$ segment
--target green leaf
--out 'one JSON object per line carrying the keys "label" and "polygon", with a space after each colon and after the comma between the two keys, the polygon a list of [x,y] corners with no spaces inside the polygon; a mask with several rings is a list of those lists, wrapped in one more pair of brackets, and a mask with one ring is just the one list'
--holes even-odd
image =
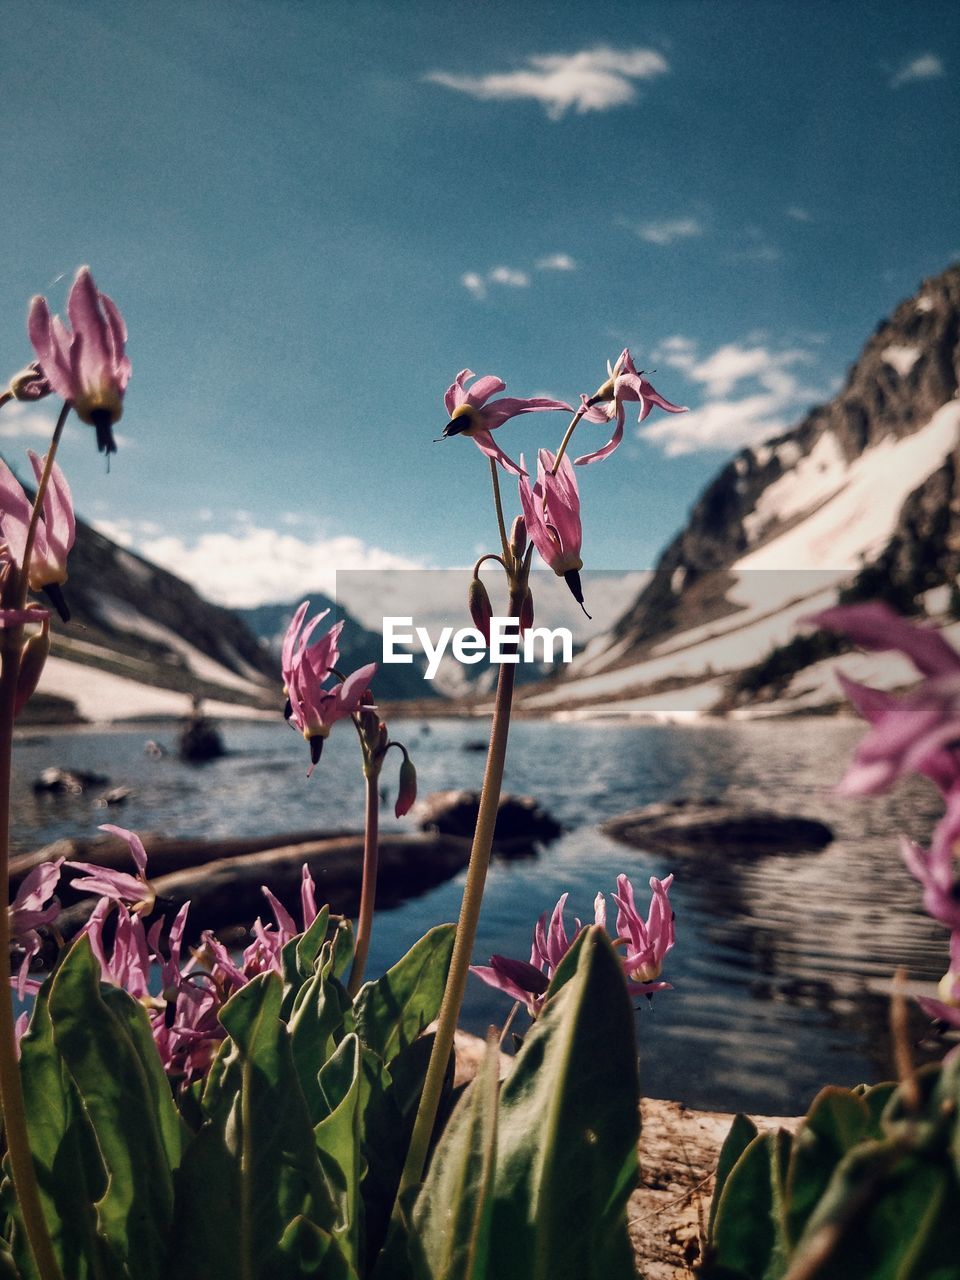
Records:
{"label": "green leaf", "polygon": [[241,1202],[239,1166],[234,1157],[228,1150],[221,1124],[210,1121],[198,1132],[185,1150],[180,1166],[174,1175],[175,1207],[169,1266],[171,1276],[239,1276],[243,1274],[240,1243],[242,1234],[235,1227],[237,1207]]}
{"label": "green leaf", "polygon": [[841,1088],[827,1087],[816,1096],[793,1141],[786,1186],[789,1203],[787,1225],[790,1241],[796,1241],[801,1236],[806,1222],[822,1196],[838,1163],[852,1149],[869,1137],[872,1125],[870,1110],[865,1099]]}
{"label": "green leaf", "polygon": [[354,954],[354,935],[352,922],[347,918],[341,917],[337,921],[331,940],[333,955],[333,974],[338,980],[343,981],[352,963]]}
{"label": "green leaf", "polygon": [[[111,1269],[107,1242],[97,1234],[97,1219],[94,1204],[106,1190],[106,1171],[74,1084],[55,1046],[48,1007],[49,979],[37,996],[28,1030],[21,1042],[21,1075],[28,1131],[42,1207],[53,1248],[66,1280],[120,1274],[119,1263]],[[18,1209],[14,1206],[18,1263],[24,1275],[36,1274],[26,1242]]]}
{"label": "green leaf", "polygon": [[[218,1088],[218,1123],[222,1123],[227,1150],[239,1167],[239,1200],[234,1213],[242,1258],[250,1276],[272,1277],[281,1236],[292,1221],[302,1215],[324,1229],[332,1228],[338,1216],[321,1171],[308,1111],[294,1067],[288,1030],[280,1017],[283,984],[276,973],[261,974],[233,996],[219,1015],[232,1041],[233,1051],[223,1058]],[[228,1111],[224,1105],[233,1092]]]}
{"label": "green leaf", "polygon": [[[928,1271],[919,1269],[918,1262],[937,1245],[937,1236],[945,1233],[953,1242],[953,1261],[956,1265],[956,1220],[945,1220],[944,1209],[956,1200],[950,1196],[950,1177],[946,1164],[907,1153],[893,1140],[861,1143],[840,1162],[794,1253],[794,1264],[805,1263],[810,1256],[819,1260],[816,1276],[825,1280],[931,1280]],[[824,1243],[833,1244],[824,1257]]]}
{"label": "green leaf", "polygon": [[334,1238],[307,1219],[298,1217],[290,1223],[280,1243],[279,1258],[269,1280],[321,1280],[357,1280],[357,1274],[347,1261]]}
{"label": "green leaf", "polygon": [[719,1155],[716,1173],[716,1180],[708,1227],[708,1240],[712,1239],[717,1209],[727,1178],[742,1154],[759,1133],[757,1126],[745,1115],[737,1114],[725,1139]]}
{"label": "green leaf", "polygon": [[304,985],[313,974],[316,960],[324,942],[329,922],[329,908],[324,906],[306,932],[290,940],[284,947],[281,953],[284,987],[281,1016],[284,1021],[288,1021],[298,994]]}
{"label": "green leaf", "polygon": [[319,1090],[329,1112],[314,1128],[318,1154],[337,1208],[338,1218],[332,1230],[345,1256],[355,1267],[359,1268],[361,1212],[360,1181],[364,1170],[361,1149],[362,1100],[361,1077],[361,1045],[355,1034],[349,1034],[319,1072]]}
{"label": "green leaf", "polygon": [[353,1022],[350,999],[344,987],[333,975],[333,957],[330,943],[325,943],[315,973],[301,989],[289,1020],[293,1061],[313,1125],[327,1113],[318,1084],[318,1073],[331,1056]]}
{"label": "green leaf", "polygon": [[637,1178],[638,1088],[633,1011],[620,962],[602,930],[591,926],[582,942],[576,972],[546,1006],[529,1035],[501,1094],[489,1274],[496,1280],[618,1280],[633,1276],[632,1254],[627,1236],[625,1206]]}
{"label": "green leaf", "polygon": [[495,1168],[500,1055],[496,1036],[489,1039],[479,1074],[466,1091],[449,1122],[431,1160],[429,1172],[414,1209],[415,1234],[430,1280],[486,1280],[488,1273],[489,1236],[492,1208],[493,1173]]}
{"label": "green leaf", "polygon": [[400,1051],[413,1042],[437,1015],[442,998],[456,931],[454,924],[446,924],[432,928],[380,979],[364,984],[354,1002],[357,1032],[362,1042],[377,1053],[388,1064]]}
{"label": "green leaf", "polygon": [[152,1280],[165,1275],[165,1259],[173,1210],[172,1154],[178,1160],[180,1123],[158,1055],[146,1052],[146,1037],[150,1036],[146,1013],[132,998],[119,991],[103,999],[100,989],[100,970],[87,937],[79,938],[54,976],[49,992],[49,1011],[56,1046],[77,1089],[110,1178],[96,1206],[100,1230],[138,1280]]}
{"label": "green leaf", "polygon": [[714,1265],[721,1272],[727,1270],[753,1280],[774,1280],[784,1274],[787,1251],[784,1194],[784,1176],[790,1145],[790,1135],[782,1130],[757,1136],[746,1148],[729,1173],[717,1205],[711,1246]]}

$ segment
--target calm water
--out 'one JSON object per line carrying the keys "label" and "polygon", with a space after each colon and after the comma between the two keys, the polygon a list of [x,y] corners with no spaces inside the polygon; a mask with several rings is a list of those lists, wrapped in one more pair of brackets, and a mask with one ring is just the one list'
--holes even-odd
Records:
{"label": "calm water", "polygon": [[[805,1106],[822,1082],[849,1084],[888,1077],[886,1001],[877,989],[899,963],[916,979],[937,981],[946,966],[946,935],[919,911],[919,894],[900,863],[895,839],[902,830],[925,842],[938,814],[938,798],[923,782],[907,784],[893,796],[849,802],[830,793],[862,729],[856,723],[818,720],[689,728],[624,725],[576,726],[523,722],[513,726],[504,788],[534,795],[565,824],[566,834],[535,858],[492,866],[475,956],[481,962],[493,951],[527,958],[533,919],[567,890],[572,912],[588,918],[596,890],[610,891],[622,870],[643,886],[646,877],[674,872],[678,938],[667,973],[675,988],[638,1013],[643,1085],[647,1093],[705,1107],[791,1113]],[[93,833],[102,820],[172,835],[264,834],[299,828],[360,826],[362,795],[355,738],[348,732],[332,735],[314,779],[306,781],[305,744],[285,726],[225,726],[231,757],[199,769],[144,756],[145,739],[171,740],[170,730],[72,731],[27,737],[17,743],[14,842],[22,850],[61,836]],[[656,799],[715,795],[750,800],[828,821],[838,839],[824,851],[738,860],[703,855],[666,858],[621,846],[598,833],[596,823]],[[479,787],[484,757],[462,749],[484,732],[478,723],[440,722],[390,726],[413,749],[422,793],[449,787]],[[371,951],[370,972],[381,972],[431,924],[457,918],[462,880],[458,879],[379,917]],[[134,790],[123,809],[97,809],[91,798],[35,798],[30,783],[51,764],[95,770]],[[463,1022],[478,1033],[507,1015],[508,1001],[471,978]],[[384,829],[404,828],[385,810]]]}

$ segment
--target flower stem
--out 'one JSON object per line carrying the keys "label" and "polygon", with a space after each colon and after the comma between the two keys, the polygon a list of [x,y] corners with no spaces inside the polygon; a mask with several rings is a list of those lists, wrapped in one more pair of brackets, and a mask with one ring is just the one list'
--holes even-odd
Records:
{"label": "flower stem", "polygon": [[499,531],[504,560],[510,564],[511,556],[503,512],[498,473],[498,465],[493,458],[489,459]]}
{"label": "flower stem", "polygon": [[379,772],[378,768],[365,773],[366,790],[364,851],[361,894],[355,950],[347,988],[350,998],[355,997],[362,983],[371,939],[376,892],[379,846],[379,791],[378,786]]}
{"label": "flower stem", "polygon": [[[41,1205],[29,1138],[17,1052],[12,994],[9,978],[4,974],[0,983],[0,1101],[14,1186],[29,1245],[41,1280],[62,1280],[62,1274],[54,1252]],[[7,966],[10,949],[9,894],[9,836],[13,722],[20,661],[21,627],[2,629],[2,668],[0,672],[0,957]]]}
{"label": "flower stem", "polygon": [[582,407],[575,414],[567,429],[555,458],[554,465],[550,474],[555,476],[574,432],[576,428],[583,416],[584,410]]}
{"label": "flower stem", "polygon": [[[476,934],[500,797],[505,762],[516,665],[502,662],[500,668],[490,741],[476,825],[448,977],[438,1020],[437,1029],[409,1148],[399,1186],[398,1197],[421,1181],[439,1104],[444,1079],[462,1003]],[[517,614],[519,603],[511,599],[511,614]]]}
{"label": "flower stem", "polygon": [[25,604],[28,587],[30,560],[43,501],[48,485],[56,453],[66,420],[72,406],[72,401],[65,401],[61,409],[46,456],[44,468],[37,488],[25,543],[16,607],[21,610]]}

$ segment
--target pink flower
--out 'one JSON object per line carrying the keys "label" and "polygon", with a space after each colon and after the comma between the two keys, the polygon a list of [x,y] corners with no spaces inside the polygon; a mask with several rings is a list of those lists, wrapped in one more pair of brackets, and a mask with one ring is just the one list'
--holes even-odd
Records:
{"label": "pink flower", "polygon": [[[54,462],[41,508],[41,518],[37,523],[28,572],[28,585],[31,591],[46,590],[62,614],[66,609],[59,588],[67,579],[67,556],[75,541],[76,525],[69,485],[58,464]],[[28,500],[21,485],[5,462],[0,461],[0,535],[4,539],[0,557],[11,561],[21,570],[33,503]],[[44,468],[45,460],[28,449],[28,456],[38,483]]]}
{"label": "pink flower", "polygon": [[[647,919],[643,920],[636,910],[633,887],[625,874],[617,879],[618,893],[613,896],[618,906],[617,922],[618,944],[625,944],[623,967],[631,995],[649,995],[656,991],[670,989],[670,984],[659,980],[664,958],[675,942],[674,920],[668,897],[673,875],[661,881],[651,876],[650,885],[653,895]],[[551,977],[584,926],[576,918],[572,937],[566,932],[563,915],[568,894],[558,900],[550,919],[545,912],[536,923],[529,962],[498,955],[491,956],[489,966],[471,966],[472,971],[486,983],[526,1005],[532,1017],[536,1017],[543,1004]],[[606,904],[602,893],[597,893],[594,903],[595,925],[606,928]]]}
{"label": "pink flower", "polygon": [[541,449],[538,454],[537,481],[532,487],[525,471],[519,476],[519,495],[528,534],[544,562],[566,581],[574,597],[583,609],[583,597],[579,574],[582,564],[580,556],[582,537],[579,496],[575,474],[568,458],[564,456],[556,475],[552,474],[556,456],[548,449]]}
{"label": "pink flower", "polygon": [[337,623],[311,648],[307,643],[319,623],[327,616],[329,609],[318,615],[303,629],[303,622],[310,603],[306,600],[297,610],[288,628],[283,642],[281,664],[288,699],[285,715],[310,744],[311,762],[308,777],[320,759],[323,743],[328,736],[334,723],[357,712],[376,668],[376,663],[366,664],[340,682],[334,671],[339,658],[338,641],[344,622]]}
{"label": "pink flower", "polygon": [[55,392],[66,401],[70,401],[81,420],[95,427],[99,452],[116,452],[112,428],[122,415],[123,397],[130,378],[131,366],[125,354],[126,328],[118,309],[108,296],[98,292],[88,267],[81,267],[69,294],[67,308],[72,331],[57,316],[52,318],[45,298],[34,297],[28,319],[28,331],[45,377]]}
{"label": "pink flower", "polygon": [[601,423],[615,422],[614,431],[608,443],[599,450],[575,459],[575,465],[586,465],[607,457],[621,444],[625,422],[625,401],[640,402],[639,422],[643,422],[655,406],[671,413],[687,412],[686,407],[673,404],[660,395],[635,367],[628,349],[624,349],[614,367],[608,365],[609,379],[592,398],[580,397],[584,420]]}
{"label": "pink flower", "polygon": [[960,737],[960,656],[936,629],[906,621],[880,602],[830,608],[804,620],[818,627],[844,634],[860,646],[874,651],[898,650],[911,660],[924,679],[916,689],[901,698],[840,677],[842,686],[858,711],[870,721],[871,728],[858,747],[840,787],[846,794],[875,794],[885,790],[906,773],[919,772],[933,779],[946,793],[960,780],[960,763],[953,745]]}
{"label": "pink flower", "polygon": [[535,411],[562,410],[572,412],[571,406],[563,402],[541,397],[524,399],[505,397],[487,404],[490,397],[505,389],[505,382],[492,375],[480,377],[468,391],[464,383],[476,376],[470,369],[463,369],[445,393],[444,402],[450,418],[442,433],[444,439],[458,434],[470,436],[483,453],[497,461],[507,471],[520,476],[524,472],[496,444],[490,433],[512,417]]}
{"label": "pink flower", "polygon": [[41,941],[38,928],[55,922],[60,910],[60,902],[53,894],[59,880],[64,858],[38,865],[24,878],[13,901],[8,908],[11,940],[24,953],[17,981],[18,996],[22,1000],[26,991],[30,962],[40,949]]}
{"label": "pink flower", "polygon": [[69,862],[69,869],[83,871],[89,873],[72,881],[72,887],[81,892],[102,895],[114,903],[130,906],[135,914],[150,913],[156,901],[156,893],[146,876],[147,856],[142,841],[136,833],[112,824],[101,824],[101,830],[125,840],[136,865],[138,874],[134,875],[94,864],[77,861]]}
{"label": "pink flower", "polygon": [[627,942],[624,966],[632,994],[647,994],[670,985],[659,981],[666,953],[675,945],[674,915],[669,903],[668,893],[673,881],[673,874],[662,881],[652,876],[649,883],[652,892],[651,903],[646,920],[642,919],[636,909],[633,887],[626,875],[620,875],[617,880],[618,892],[613,897],[618,906],[617,919],[617,936]]}

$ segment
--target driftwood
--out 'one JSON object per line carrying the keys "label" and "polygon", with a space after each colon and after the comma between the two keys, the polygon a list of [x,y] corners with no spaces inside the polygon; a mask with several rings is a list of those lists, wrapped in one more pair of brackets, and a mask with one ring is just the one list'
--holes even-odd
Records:
{"label": "driftwood", "polygon": [[[154,914],[172,915],[189,899],[188,937],[195,938],[204,928],[221,929],[230,926],[248,926],[259,916],[269,918],[270,910],[260,888],[266,884],[297,920],[300,916],[301,867],[306,862],[315,881],[318,903],[328,903],[336,914],[356,915],[359,904],[363,851],[363,836],[347,835],[308,841],[292,841],[277,847],[247,851],[235,856],[200,859],[197,865],[183,866],[166,874],[153,875],[158,860],[150,856],[148,871],[158,899]],[[453,837],[427,834],[381,836],[377,907],[391,907],[448,879],[467,866],[471,842]],[[56,922],[61,932],[68,937],[82,926],[94,904],[94,899],[72,900]],[[65,877],[58,895],[66,904],[70,900],[69,879]],[[200,843],[199,852],[205,855],[211,850]],[[128,853],[122,869],[131,870]],[[219,846],[242,842],[210,842]],[[58,846],[49,846],[47,855]]]}
{"label": "driftwood", "polygon": [[[148,875],[155,877],[222,859],[250,854],[288,846],[350,836],[351,832],[310,830],[264,836],[205,839],[201,838],[171,838],[149,833],[140,833],[149,858]],[[62,839],[33,851],[13,856],[10,861],[10,884],[15,891],[24,877],[39,863],[60,858],[90,862],[105,867],[132,872],[134,868],[127,843],[119,837],[106,834],[98,836]]]}

